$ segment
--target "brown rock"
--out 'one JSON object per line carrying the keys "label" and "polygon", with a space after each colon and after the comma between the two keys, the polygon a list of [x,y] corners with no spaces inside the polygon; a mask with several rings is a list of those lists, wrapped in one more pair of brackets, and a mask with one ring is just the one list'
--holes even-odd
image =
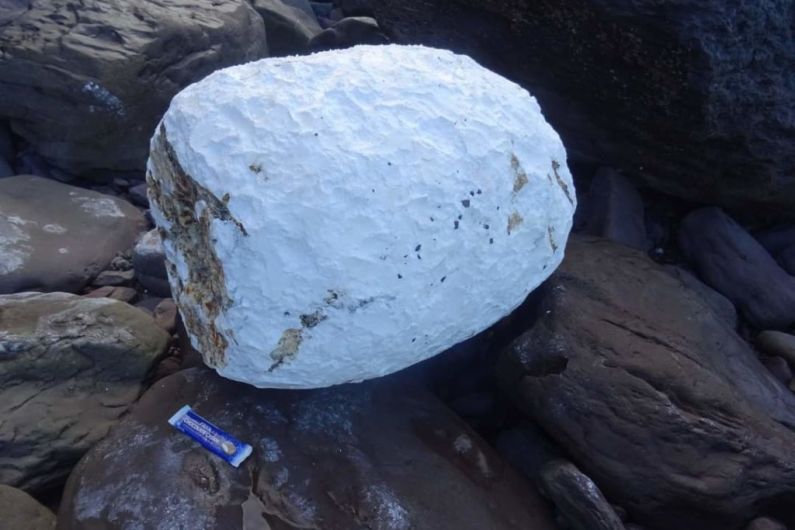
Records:
{"label": "brown rock", "polygon": [[795,499],[795,397],[764,368],[750,348],[700,296],[641,253],[603,240],[573,237],[570,241],[564,263],[549,281],[540,319],[504,353],[499,368],[500,380],[517,404],[566,450],[581,469],[598,484],[608,498],[626,508],[632,520],[654,530],[719,530],[737,529],[761,511],[780,513],[791,525],[795,520],[791,507]]}
{"label": "brown rock", "polygon": [[23,491],[9,486],[0,484],[0,530],[54,530],[56,522],[55,515],[47,508]]}
{"label": "brown rock", "polygon": [[174,332],[176,328],[178,315],[177,306],[171,298],[166,298],[161,300],[154,309],[153,314],[156,323],[162,328],[170,333]]}
{"label": "brown rock", "polygon": [[[390,378],[324,389],[296,391],[265,390],[223,379],[205,368],[182,371],[153,385],[128,417],[77,465],[67,484],[59,514],[59,530],[105,530],[127,528],[223,528],[227,529],[420,530],[554,530],[545,504],[481,439],[436,399],[422,391],[395,385]],[[236,470],[166,423],[169,417],[185,403],[228,432],[254,446],[253,454]]]}
{"label": "brown rock", "polygon": [[136,290],[130,287],[114,286],[107,285],[93,290],[83,296],[90,298],[102,298],[106,297],[128,303],[130,303],[136,298],[138,294]]}

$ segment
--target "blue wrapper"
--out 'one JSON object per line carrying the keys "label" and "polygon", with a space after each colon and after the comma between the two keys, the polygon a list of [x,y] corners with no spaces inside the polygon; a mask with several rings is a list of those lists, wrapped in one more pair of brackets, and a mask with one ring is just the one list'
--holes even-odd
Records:
{"label": "blue wrapper", "polygon": [[169,424],[195,440],[207,449],[233,466],[237,467],[252,453],[252,447],[238,440],[192,411],[191,406],[185,405],[169,419]]}

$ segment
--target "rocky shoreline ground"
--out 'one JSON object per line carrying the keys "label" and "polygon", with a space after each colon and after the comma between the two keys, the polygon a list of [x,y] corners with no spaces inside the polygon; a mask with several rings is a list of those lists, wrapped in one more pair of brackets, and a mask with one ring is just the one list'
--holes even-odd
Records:
{"label": "rocky shoreline ground", "polygon": [[[342,1],[258,0],[131,2],[13,0],[0,5],[0,405],[0,529],[252,528],[380,529],[795,530],[795,120],[795,44],[790,26],[795,3],[754,4],[593,0],[538,1]],[[579,202],[563,265],[515,311],[488,329],[431,359],[385,378],[305,392],[258,389],[218,377],[192,348],[169,286],[162,240],[151,219],[144,169],[154,128],[177,92],[220,68],[267,57],[384,43],[432,45],[466,54],[531,91],[566,146]],[[166,425],[168,417],[187,401],[256,449],[240,470],[227,466]]]}

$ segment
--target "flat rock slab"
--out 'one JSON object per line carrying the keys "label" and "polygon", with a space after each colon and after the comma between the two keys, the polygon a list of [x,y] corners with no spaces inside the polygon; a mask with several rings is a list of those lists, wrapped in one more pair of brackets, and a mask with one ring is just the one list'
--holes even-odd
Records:
{"label": "flat rock slab", "polygon": [[24,491],[0,483],[0,530],[54,530],[56,523],[56,518],[52,511],[38,502]]}
{"label": "flat rock slab", "polygon": [[679,530],[686,527],[707,530],[739,529],[755,516],[781,514],[792,525],[795,490],[795,396],[760,363],[754,351],[699,294],[638,251],[603,240],[580,238],[570,240],[565,261],[546,285],[548,289],[537,323],[504,352],[499,368],[500,380],[519,406],[567,450],[577,466],[597,483],[607,498],[628,510],[630,518],[653,530]]}
{"label": "flat rock slab", "polygon": [[[80,462],[67,483],[59,514],[59,530],[101,530],[177,528],[364,530],[555,530],[544,502],[473,432],[431,395],[383,380],[328,389],[300,391],[263,390],[224,379],[204,367],[179,372],[159,382],[146,393],[130,415]],[[166,423],[169,417],[184,404],[190,404],[197,412],[255,448],[252,455],[236,470]]]}
{"label": "flat rock slab", "polygon": [[78,173],[100,170],[144,170],[148,149],[148,140],[172,97],[182,88],[219,68],[252,60],[268,54],[263,21],[246,0],[172,0],[165,2],[150,0],[83,0],[77,5],[68,0],[13,0],[11,10],[4,1],[0,37],[4,50],[0,60],[0,118],[8,118],[14,132],[33,145],[36,151],[55,166]]}
{"label": "flat rock slab", "polygon": [[117,253],[131,249],[138,235],[145,229],[146,221],[141,211],[124,200],[39,177],[23,175],[0,179],[0,294],[34,290],[78,292],[95,276],[109,265]]}
{"label": "flat rock slab", "polygon": [[87,298],[65,293],[0,295],[0,435],[0,482],[31,490],[48,487],[65,478],[72,466],[84,452],[105,435],[142,391],[144,379],[158,357],[164,353],[169,337],[147,314],[125,303],[107,298]]}

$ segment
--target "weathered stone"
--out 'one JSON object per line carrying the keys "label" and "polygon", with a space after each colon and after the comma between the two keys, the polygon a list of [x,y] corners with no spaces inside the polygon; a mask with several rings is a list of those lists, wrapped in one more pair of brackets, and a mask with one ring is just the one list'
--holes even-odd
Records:
{"label": "weathered stone", "polygon": [[55,515],[47,508],[23,491],[0,483],[0,530],[54,530],[56,522]]}
{"label": "weathered stone", "polygon": [[624,530],[624,525],[595,483],[573,464],[564,460],[555,460],[545,465],[541,472],[541,478],[544,492],[554,503],[560,516],[568,523],[568,527],[574,530]]}
{"label": "weathered stone", "polygon": [[375,19],[367,17],[347,17],[335,23],[314,36],[308,45],[312,50],[317,51],[336,49],[342,49],[357,45],[368,44],[372,45],[385,44],[389,41],[384,34]]}
{"label": "weathered stone", "polygon": [[772,330],[762,331],[757,337],[756,342],[757,346],[765,353],[772,356],[778,356],[783,358],[794,367],[795,365],[795,335]]}
{"label": "weathered stone", "polygon": [[146,314],[124,303],[106,298],[87,298],[64,293],[0,295],[0,419],[0,482],[31,490],[46,488],[65,478],[72,466],[86,450],[103,437],[141,392],[146,375],[159,355],[164,352],[169,337]]}
{"label": "weathered stone", "polygon": [[385,375],[436,354],[486,328],[518,306],[560,263],[576,201],[562,143],[544,120],[534,100],[524,90],[462,56],[423,47],[361,46],[346,50],[267,60],[219,71],[177,95],[153,140],[148,179],[153,217],[162,230],[172,290],[194,345],[221,375],[260,386],[319,387]]}
{"label": "weathered stone", "polygon": [[100,273],[92,282],[93,285],[98,286],[114,286],[129,285],[135,277],[135,272],[132,270],[105,270]]}
{"label": "weathered stone", "polygon": [[78,6],[69,0],[13,0],[10,13],[4,2],[4,23],[0,25],[0,41],[4,46],[0,58],[0,117],[8,119],[14,132],[32,144],[37,152],[54,165],[73,172],[87,172],[91,170],[142,170],[145,164],[149,138],[172,97],[182,88],[221,67],[245,62],[265,56],[267,49],[263,21],[245,0],[172,0],[165,2],[150,0],[82,0]]}
{"label": "weathered stone", "polygon": [[690,272],[680,267],[671,265],[664,268],[685,286],[701,295],[703,300],[710,306],[716,315],[733,328],[737,328],[738,318],[736,309],[730,300],[712,288],[706,285]]}
{"label": "weathered stone", "polygon": [[[205,368],[182,371],[155,384],[123,422],[79,463],[67,484],[59,514],[59,530],[90,530],[176,528],[274,529],[383,530],[555,530],[543,501],[472,431],[430,394],[382,380],[319,390],[297,391],[264,390],[223,379]],[[252,455],[236,470],[167,424],[167,419],[185,403],[190,403],[198,413],[255,447]]]}
{"label": "weathered stone", "polygon": [[681,223],[678,239],[681,247],[699,275],[706,283],[735,303],[743,315],[754,325],[760,328],[784,328],[795,323],[795,278],[784,271],[767,251],[743,228],[718,208],[702,208],[688,214]]}
{"label": "weathered stone", "polygon": [[746,528],[746,530],[788,530],[786,526],[775,520],[765,517],[763,518],[758,518],[751,522]]}
{"label": "weathered stone", "polygon": [[164,297],[170,296],[171,292],[166,271],[165,256],[161,238],[157,230],[153,229],[142,236],[135,246],[133,252],[133,265],[137,280],[153,295]]}
{"label": "weathered stone", "polygon": [[145,219],[139,210],[121,199],[34,176],[16,176],[0,180],[0,294],[27,290],[62,291],[79,291],[95,276],[109,265],[118,252],[131,248],[140,232],[145,228]]}
{"label": "weathered stone", "polygon": [[309,48],[309,42],[314,36],[322,31],[308,0],[250,0],[253,7],[263,19],[265,24],[269,51],[271,56],[277,56],[294,55],[307,52]]}
{"label": "weathered stone", "polygon": [[611,165],[661,191],[691,200],[793,217],[795,212],[795,158],[792,147],[795,128],[795,32],[791,31],[795,0],[768,2],[728,2],[724,0],[344,0],[346,13],[373,16],[394,42],[437,46],[468,54],[483,65],[518,82],[537,95],[548,121],[559,131],[571,158]]}
{"label": "weathered stone", "polygon": [[155,321],[159,326],[170,333],[174,332],[176,328],[177,318],[178,314],[176,305],[171,298],[166,298],[162,300],[154,307],[153,314]]}
{"label": "weathered stone", "polygon": [[84,295],[85,297],[94,298],[101,298],[105,297],[110,298],[124,302],[131,303],[136,298],[138,294],[136,290],[130,287],[112,286],[106,286],[100,287]]}
{"label": "weathered stone", "polygon": [[632,520],[655,530],[697,528],[701,530],[736,529],[761,512],[778,514],[795,523],[791,507],[795,499],[795,396],[766,370],[746,343],[703,299],[641,253],[604,240],[572,238],[563,264],[546,285],[547,293],[538,321],[503,354],[498,371],[503,388],[513,396],[517,404],[566,450],[574,462],[597,483],[608,498],[626,508]]}
{"label": "weathered stone", "polygon": [[793,373],[787,361],[783,357],[777,356],[769,356],[765,355],[760,357],[762,363],[783,385],[789,385],[793,378]]}
{"label": "weathered stone", "polygon": [[621,173],[610,168],[600,168],[594,177],[585,204],[587,218],[585,232],[589,234],[606,238],[631,247],[646,251],[650,245],[646,232],[643,202],[639,193],[630,180]]}

